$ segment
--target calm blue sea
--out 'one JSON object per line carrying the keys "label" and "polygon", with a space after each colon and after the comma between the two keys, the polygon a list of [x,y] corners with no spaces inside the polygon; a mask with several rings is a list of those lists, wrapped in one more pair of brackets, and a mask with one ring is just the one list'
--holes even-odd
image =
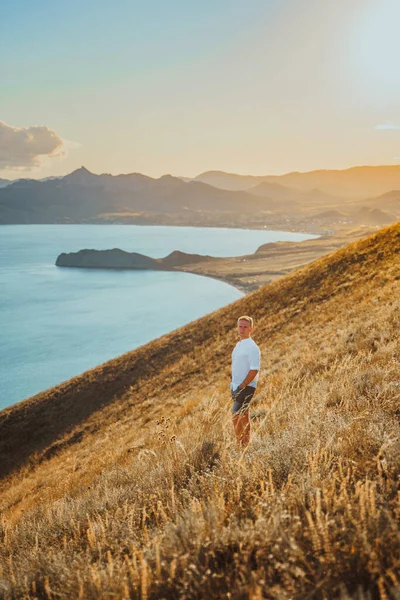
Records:
{"label": "calm blue sea", "polygon": [[58,254],[87,248],[106,249],[117,247],[127,251],[134,251],[160,258],[175,250],[218,256],[230,256],[253,252],[263,243],[282,240],[301,240],[311,236],[298,233],[207,228],[115,225],[12,225],[0,227],[0,409],[39,392],[175,329],[193,320],[240,298],[243,294],[232,286],[212,279],[184,273],[87,270],[57,268],[54,264]]}

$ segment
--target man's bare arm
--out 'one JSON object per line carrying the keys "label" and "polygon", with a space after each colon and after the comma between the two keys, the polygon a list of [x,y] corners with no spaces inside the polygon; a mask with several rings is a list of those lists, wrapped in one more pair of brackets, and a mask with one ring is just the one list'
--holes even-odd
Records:
{"label": "man's bare arm", "polygon": [[244,389],[245,387],[251,383],[256,376],[258,372],[258,370],[253,370],[255,369],[251,370],[250,370],[248,374],[244,380],[239,386],[240,389]]}

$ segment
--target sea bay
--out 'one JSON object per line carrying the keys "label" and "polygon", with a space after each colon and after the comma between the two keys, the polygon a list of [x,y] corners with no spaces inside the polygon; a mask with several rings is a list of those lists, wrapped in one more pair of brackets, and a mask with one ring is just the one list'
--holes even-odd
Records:
{"label": "sea bay", "polygon": [[117,247],[127,251],[143,253],[153,257],[165,256],[174,250],[218,256],[231,256],[253,252],[263,243],[284,240],[298,241],[312,236],[301,233],[210,228],[117,225],[0,225],[0,409],[57,384],[101,363],[143,344],[242,297],[242,292],[223,282],[186,273],[167,272],[60,269],[54,264],[58,254],[87,248],[104,249]]}

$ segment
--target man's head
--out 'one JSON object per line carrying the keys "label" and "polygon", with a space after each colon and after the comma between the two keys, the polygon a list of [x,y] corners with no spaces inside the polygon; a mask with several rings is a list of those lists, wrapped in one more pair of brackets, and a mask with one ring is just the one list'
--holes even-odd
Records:
{"label": "man's head", "polygon": [[238,333],[241,339],[246,339],[250,337],[251,333],[253,330],[253,320],[251,317],[247,316],[240,316],[237,322],[237,325]]}

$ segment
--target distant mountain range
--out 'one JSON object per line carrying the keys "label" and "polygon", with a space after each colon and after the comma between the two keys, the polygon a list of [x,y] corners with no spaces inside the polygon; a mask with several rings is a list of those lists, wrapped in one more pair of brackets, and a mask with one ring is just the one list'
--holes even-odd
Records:
{"label": "distant mountain range", "polygon": [[165,175],[157,179],[138,173],[114,176],[109,174],[96,175],[83,167],[63,177],[42,180],[22,179],[12,182],[0,179],[0,224],[25,223],[116,222],[146,218],[147,222],[172,223],[179,217],[179,223],[203,224],[205,219],[212,224],[221,223],[221,218],[235,217],[235,224],[241,220],[243,224],[250,219],[261,220],[267,215],[278,215],[280,220],[273,223],[274,228],[287,223],[287,217],[306,218],[317,210],[336,210],[354,214],[365,206],[370,209],[384,210],[393,218],[400,215],[400,188],[400,166],[384,167],[358,167],[341,171],[315,171],[307,173],[291,173],[280,176],[245,176],[214,171],[204,173],[191,180]]}
{"label": "distant mountain range", "polygon": [[263,182],[283,185],[299,190],[308,191],[317,189],[331,195],[349,198],[363,198],[384,193],[393,190],[400,189],[400,165],[393,166],[362,166],[341,170],[319,170],[301,173],[294,172],[278,176],[269,175],[261,176],[240,175],[218,171],[210,171],[200,174],[194,179],[222,189],[237,190],[246,190]]}
{"label": "distant mountain range", "polygon": [[258,213],[277,205],[265,198],[257,198],[245,192],[221,190],[204,183],[195,181],[185,182],[178,178],[166,175],[157,180],[141,174],[134,174],[114,176],[106,174],[95,175],[83,167],[64,177],[45,181],[20,180],[0,190],[0,223],[48,223],[89,220],[105,215],[122,215],[142,213],[172,214],[208,212],[213,213]]}
{"label": "distant mountain range", "polygon": [[342,198],[335,197],[325,192],[318,189],[313,189],[305,191],[289,187],[277,183],[263,181],[247,190],[250,194],[261,197],[268,197],[281,200],[281,204],[290,205],[301,204],[307,204],[307,206],[326,204],[330,204],[340,202],[344,202]]}

